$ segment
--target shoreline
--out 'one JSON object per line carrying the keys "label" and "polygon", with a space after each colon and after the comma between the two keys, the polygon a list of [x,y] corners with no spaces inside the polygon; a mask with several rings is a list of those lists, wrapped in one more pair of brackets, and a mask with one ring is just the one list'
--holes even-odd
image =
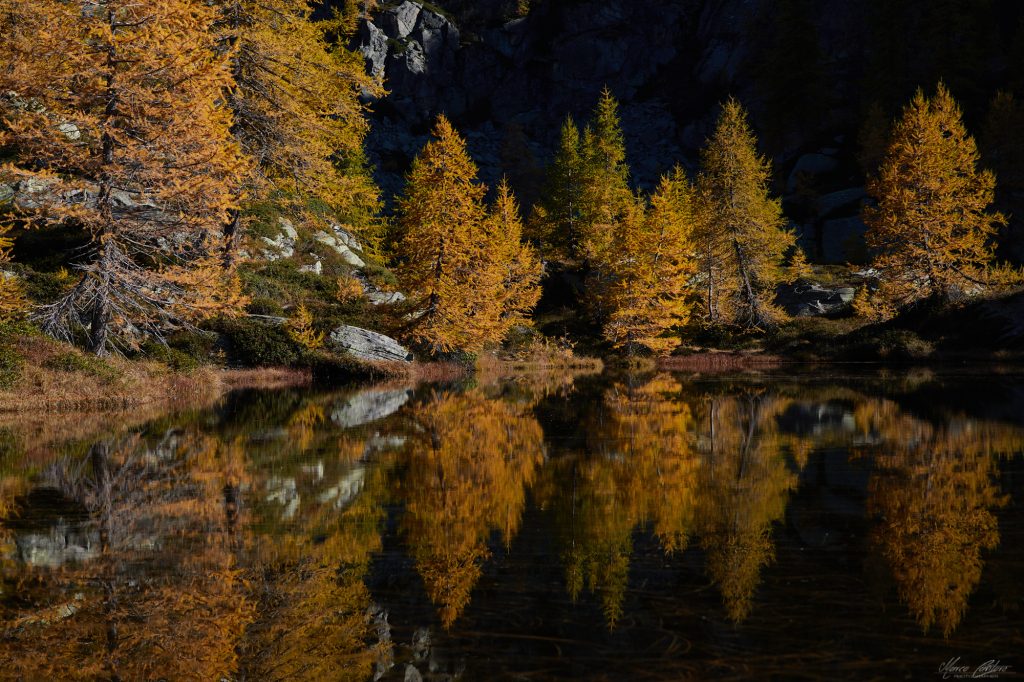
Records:
{"label": "shoreline", "polygon": [[594,375],[623,372],[676,372],[700,374],[753,373],[798,367],[858,365],[885,368],[931,367],[936,369],[962,367],[1024,368],[1024,357],[1017,354],[942,354],[920,359],[900,357],[863,359],[791,355],[760,350],[705,349],[681,355],[643,358],[628,363],[615,356],[608,358],[577,356],[557,362],[508,359],[488,354],[472,364],[447,361],[416,361],[409,363],[354,363],[338,373],[319,373],[316,368],[269,367],[265,368],[235,368],[207,365],[188,372],[176,371],[158,362],[111,357],[102,360],[65,345],[37,337],[22,337],[15,343],[28,357],[19,382],[0,390],[0,428],[13,419],[22,422],[50,419],[55,415],[113,415],[142,412],[147,413],[206,407],[234,391],[340,387],[398,381],[414,384],[456,382],[475,376],[497,379],[527,374],[562,373]]}

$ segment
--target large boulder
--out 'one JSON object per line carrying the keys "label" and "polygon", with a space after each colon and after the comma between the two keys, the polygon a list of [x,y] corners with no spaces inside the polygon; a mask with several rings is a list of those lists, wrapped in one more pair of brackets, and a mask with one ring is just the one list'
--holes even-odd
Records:
{"label": "large boulder", "polygon": [[855,294],[855,288],[849,287],[827,288],[815,283],[807,283],[802,282],[792,285],[784,285],[779,288],[777,301],[789,315],[796,317],[812,317],[838,313],[843,311],[851,305]]}
{"label": "large boulder", "polygon": [[787,180],[787,192],[793,193],[797,188],[801,177],[811,177],[828,174],[836,170],[839,164],[835,158],[824,154],[813,153],[801,156],[794,166]]}
{"label": "large boulder", "polygon": [[821,255],[824,263],[835,264],[860,261],[867,254],[865,240],[866,225],[858,215],[846,218],[840,218],[824,221],[821,230]]}
{"label": "large boulder", "polygon": [[815,207],[817,215],[821,217],[827,216],[841,209],[851,209],[858,208],[863,199],[867,196],[864,187],[854,187],[825,194],[817,198],[815,202]]}
{"label": "large boulder", "polygon": [[392,338],[382,334],[353,326],[343,325],[332,331],[329,337],[331,344],[335,349],[346,352],[361,360],[372,362],[411,362],[413,358],[412,353]]}

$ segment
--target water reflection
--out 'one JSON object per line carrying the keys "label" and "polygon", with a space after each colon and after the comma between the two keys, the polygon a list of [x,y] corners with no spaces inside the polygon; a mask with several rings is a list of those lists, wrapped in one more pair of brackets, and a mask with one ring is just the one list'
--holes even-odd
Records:
{"label": "water reflection", "polygon": [[442,626],[450,628],[467,604],[489,553],[488,542],[492,532],[498,532],[506,546],[510,544],[519,526],[529,488],[543,459],[543,435],[535,418],[514,405],[485,398],[479,390],[472,390],[462,394],[442,393],[433,395],[410,411],[410,434],[404,451],[406,471],[394,488],[405,507],[402,530],[430,600],[438,606]]}
{"label": "water reflection", "polygon": [[[1016,423],[972,416],[935,398],[920,410],[922,377],[902,394],[874,381],[694,380],[662,373],[656,376],[442,388],[379,387],[340,394],[263,393],[240,395],[210,412],[166,417],[130,434],[70,443],[47,461],[8,440],[0,465],[0,653],[16,679],[368,679],[403,675],[404,664],[426,664],[432,622],[457,643],[461,627],[498,628],[508,595],[495,572],[523,555],[558,562],[561,588],[571,601],[557,619],[586,618],[588,602],[602,614],[606,636],[627,636],[637,613],[655,608],[657,619],[674,619],[684,597],[649,585],[652,555],[679,586],[702,576],[720,604],[699,614],[742,629],[750,620],[771,618],[778,582],[765,580],[775,560],[785,572],[799,550],[823,557],[835,547],[857,557],[854,579],[876,585],[882,615],[890,584],[898,609],[915,620],[920,636],[954,637],[964,624],[1000,540],[1000,516],[1018,510],[1000,473],[1024,448],[1024,430]],[[994,587],[1010,605],[1020,590],[1012,571],[996,566]],[[547,590],[540,566],[521,578],[523,593]],[[820,498],[823,511],[810,513],[807,505]]]}

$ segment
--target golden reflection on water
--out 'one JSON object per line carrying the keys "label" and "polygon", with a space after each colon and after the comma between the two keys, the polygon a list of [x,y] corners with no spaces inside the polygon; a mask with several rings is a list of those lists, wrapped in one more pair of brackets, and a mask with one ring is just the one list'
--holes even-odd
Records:
{"label": "golden reflection on water", "polygon": [[[838,447],[873,467],[865,490],[868,549],[885,564],[899,600],[925,632],[955,633],[982,578],[985,556],[1000,543],[995,511],[1008,503],[998,483],[999,459],[1024,452],[1024,431],[1015,425],[954,415],[926,421],[889,400],[841,386],[781,387],[758,381],[696,383],[663,374],[614,380],[586,393],[564,386],[420,390],[386,387],[345,395],[270,394],[240,401],[229,410],[164,418],[133,434],[65,445],[47,461],[8,448],[0,465],[1,656],[17,679],[154,679],[367,679],[394,658],[386,619],[366,583],[374,558],[381,552],[388,513],[397,514],[396,532],[443,629],[457,628],[498,541],[511,553],[529,503],[541,510],[557,547],[565,589],[575,602],[593,594],[613,632],[627,609],[636,533],[651,532],[670,564],[691,550],[699,553],[707,580],[718,591],[724,617],[739,625],[756,612],[763,573],[775,558],[777,532],[813,451]],[[565,422],[541,427],[551,409],[561,411],[580,438],[561,437]]]}

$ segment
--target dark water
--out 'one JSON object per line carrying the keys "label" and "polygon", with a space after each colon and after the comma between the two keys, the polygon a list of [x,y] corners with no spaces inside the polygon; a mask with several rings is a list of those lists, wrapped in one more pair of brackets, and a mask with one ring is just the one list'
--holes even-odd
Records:
{"label": "dark water", "polygon": [[1001,680],[1024,672],[1024,375],[917,370],[703,378],[691,376],[546,377],[460,386],[384,387],[334,393],[271,392],[234,395],[215,409],[178,415],[57,446],[14,428],[0,429],[0,679],[454,680],[923,679],[966,677],[987,661]]}

